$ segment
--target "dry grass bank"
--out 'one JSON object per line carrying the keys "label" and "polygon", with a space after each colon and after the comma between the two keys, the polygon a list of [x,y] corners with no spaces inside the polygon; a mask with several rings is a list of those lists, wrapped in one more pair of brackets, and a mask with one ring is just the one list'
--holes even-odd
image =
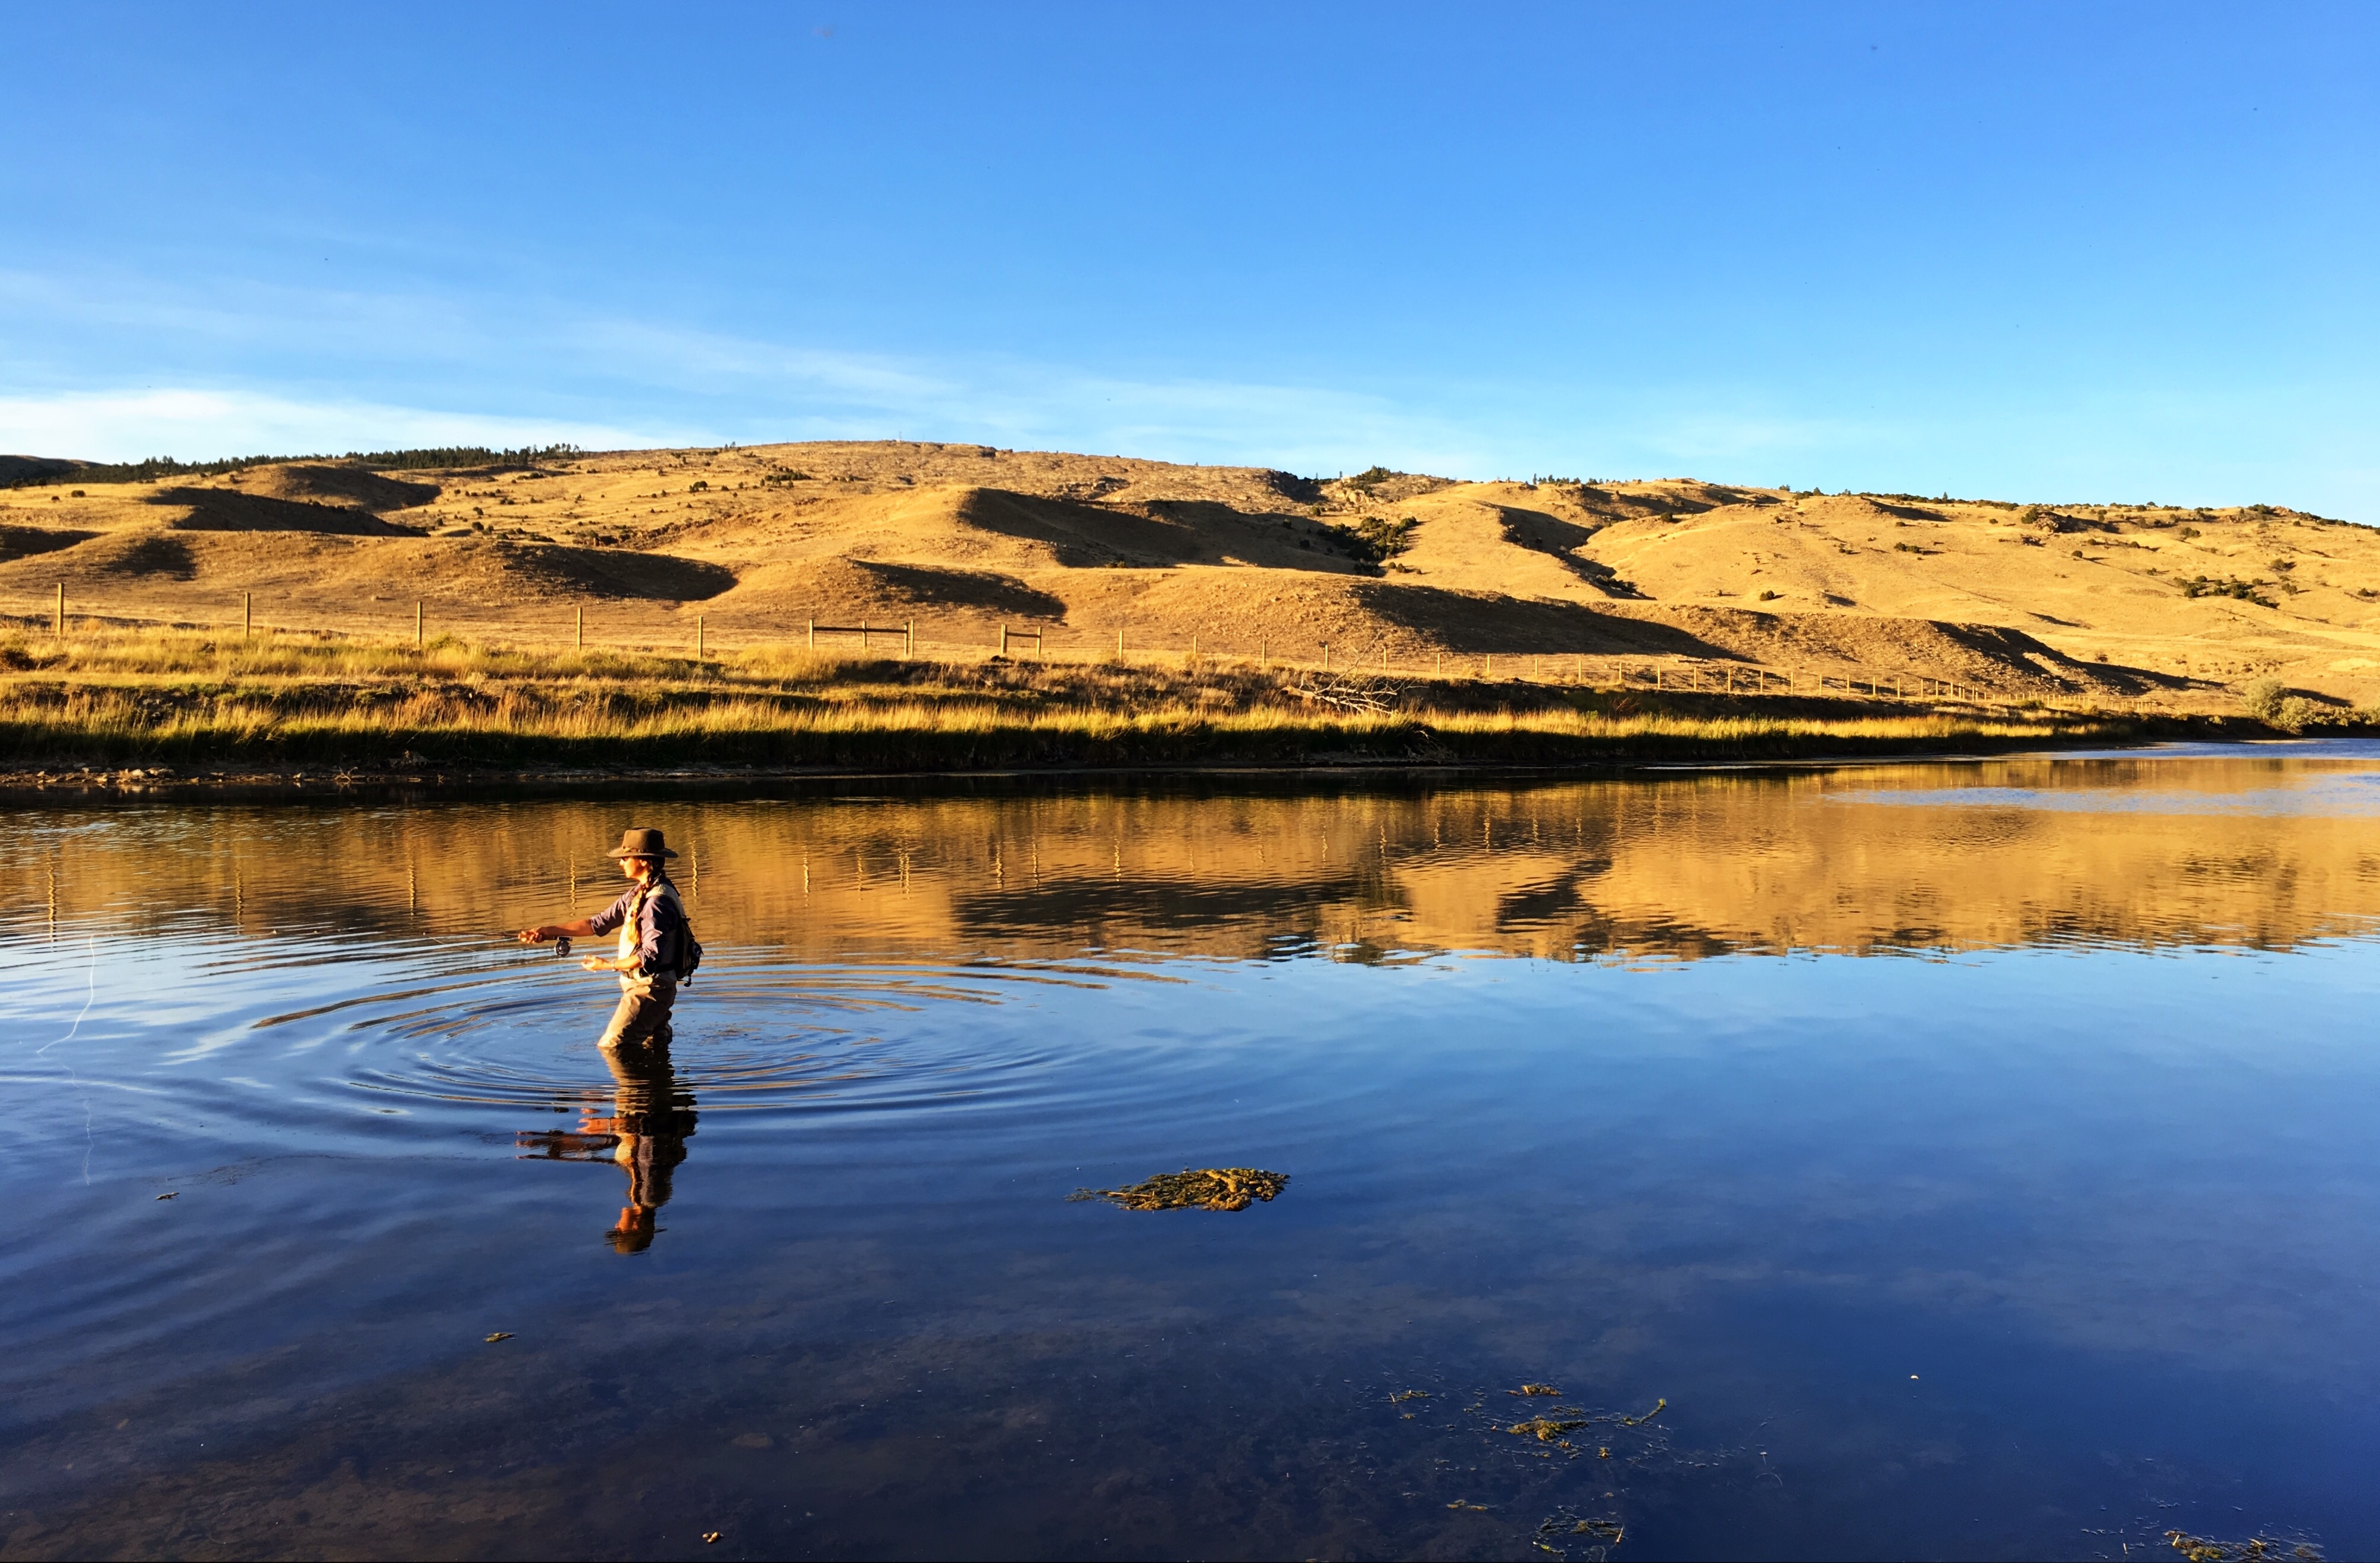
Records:
{"label": "dry grass bank", "polygon": [[2175,730],[2172,721],[2079,707],[1994,707],[1912,700],[1660,693],[1506,681],[1336,678],[1184,657],[1161,667],[841,660],[793,650],[757,650],[707,659],[602,651],[540,653],[442,639],[427,646],[164,631],[0,636],[0,762],[18,771],[96,766],[327,766],[373,772],[501,767],[820,767],[929,770],[1025,767],[1340,763],[1548,764],[1901,753],[2133,739]]}

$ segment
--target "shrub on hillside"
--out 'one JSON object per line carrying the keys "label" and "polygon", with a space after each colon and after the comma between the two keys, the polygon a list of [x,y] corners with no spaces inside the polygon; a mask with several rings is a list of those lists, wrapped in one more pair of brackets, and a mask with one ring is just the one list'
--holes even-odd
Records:
{"label": "shrub on hillside", "polygon": [[1352,529],[1358,553],[1375,563],[1383,562],[1405,551],[1410,546],[1412,533],[1418,524],[1415,517],[1407,516],[1394,520],[1379,517],[1365,517]]}
{"label": "shrub on hillside", "polygon": [[2293,733],[2302,732],[2306,727],[2327,724],[2337,720],[2329,709],[2302,697],[2291,696],[2281,700],[2271,720],[2273,724]]}
{"label": "shrub on hillside", "polygon": [[2256,588],[2272,583],[2261,579],[2242,580],[2233,577],[2216,577],[2194,576],[2178,581],[2185,597],[2194,599],[2210,596],[2229,598],[2270,608],[2276,606],[2274,600],[2261,594]]}

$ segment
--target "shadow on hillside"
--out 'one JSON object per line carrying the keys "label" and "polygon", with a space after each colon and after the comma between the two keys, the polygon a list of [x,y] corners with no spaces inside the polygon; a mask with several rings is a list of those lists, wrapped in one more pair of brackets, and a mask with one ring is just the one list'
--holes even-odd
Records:
{"label": "shadow on hillside", "polygon": [[403,480],[361,468],[340,466],[298,464],[250,468],[238,479],[246,494],[297,502],[325,501],[374,512],[411,509],[436,500],[442,490],[434,483]]}
{"label": "shadow on hillside", "polygon": [[874,580],[879,595],[894,601],[921,608],[968,610],[1028,619],[1062,620],[1068,607],[1062,599],[1032,588],[1014,577],[991,572],[951,569],[866,560],[851,560],[853,567]]}
{"label": "shadow on hillside", "polygon": [[1145,567],[1183,563],[1201,556],[1196,529],[1165,516],[1147,516],[1069,500],[1029,495],[1002,490],[980,489],[965,497],[959,515],[969,525],[1013,539],[1041,543],[1051,550],[1058,563],[1068,567],[1095,568],[1120,564]]}
{"label": "shadow on hillside", "polygon": [[103,574],[142,576],[160,576],[187,581],[197,574],[188,541],[169,532],[155,532],[115,540],[118,545],[105,556],[90,561],[92,568]]}
{"label": "shadow on hillside", "polygon": [[1620,576],[1612,566],[1575,551],[1592,539],[1597,528],[1566,520],[1544,512],[1521,507],[1496,506],[1505,540],[1515,546],[1549,555],[1577,578],[1609,597],[1643,600],[1645,594]]}
{"label": "shadow on hillside", "polygon": [[[1271,567],[1339,575],[1369,574],[1372,566],[1334,551],[1325,533],[1322,547],[1312,546],[1318,534],[1310,527],[1294,539],[1280,531],[1288,516],[1251,515],[1205,501],[1158,501],[1148,505],[1148,514],[987,488],[975,490],[962,503],[959,515],[968,524],[1002,536],[1045,544],[1062,565],[1077,568],[1123,567],[1160,568],[1196,563],[1221,563],[1235,556]],[[1251,539],[1257,540],[1261,559],[1247,559]]]}
{"label": "shadow on hillside", "polygon": [[1937,626],[1943,635],[1971,652],[2083,689],[2095,688],[2130,697],[2155,691],[2180,691],[2195,686],[2190,678],[2126,665],[2082,660],[2060,651],[2019,630],[1983,624],[1943,623]]}
{"label": "shadow on hillside", "polygon": [[99,534],[91,531],[5,526],[0,526],[0,563],[52,552],[73,547]]}
{"label": "shadow on hillside", "polygon": [[1451,652],[1666,656],[1736,660],[1737,652],[1670,624],[1599,612],[1585,605],[1462,592],[1439,588],[1366,582],[1354,588],[1355,600],[1367,611]]}
{"label": "shadow on hillside", "polygon": [[1596,533],[1593,527],[1562,519],[1548,513],[1515,506],[1499,505],[1495,507],[1505,540],[1518,547],[1567,557],[1571,551],[1587,543]]}
{"label": "shadow on hillside", "polygon": [[161,490],[146,503],[161,506],[188,507],[188,515],[169,523],[176,530],[237,532],[292,532],[363,537],[418,537],[419,532],[388,523],[362,509],[302,501],[290,501],[213,489],[174,488]]}
{"label": "shadow on hillside", "polygon": [[1318,481],[1277,469],[1267,469],[1258,475],[1258,481],[1272,491],[1292,503],[1308,505],[1320,503],[1326,495],[1323,486]]}
{"label": "shadow on hillside", "polygon": [[0,487],[47,483],[68,479],[85,467],[85,463],[69,459],[6,454],[0,456]]}
{"label": "shadow on hillside", "polygon": [[735,572],[719,564],[671,555],[473,538],[459,540],[460,551],[492,556],[473,563],[490,564],[534,593],[674,601],[698,601],[716,597],[736,586]]}

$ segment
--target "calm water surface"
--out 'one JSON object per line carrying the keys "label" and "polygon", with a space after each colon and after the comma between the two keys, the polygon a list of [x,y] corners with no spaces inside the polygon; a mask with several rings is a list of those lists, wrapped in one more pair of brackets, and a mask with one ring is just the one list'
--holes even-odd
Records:
{"label": "calm water surface", "polygon": [[[0,873],[18,1020],[0,1047],[11,1149],[0,1268],[0,1546],[6,1556],[2168,1556],[2167,1531],[2380,1556],[2380,748],[2294,746],[1414,791],[929,791],[766,799],[64,809],[18,817]],[[600,854],[628,823],[665,827],[708,956],[666,1060],[611,1068],[595,1049],[609,983],[502,933],[602,904],[617,887]],[[1134,1212],[1067,1196],[1195,1166],[1284,1172],[1281,1196],[1242,1212]]]}

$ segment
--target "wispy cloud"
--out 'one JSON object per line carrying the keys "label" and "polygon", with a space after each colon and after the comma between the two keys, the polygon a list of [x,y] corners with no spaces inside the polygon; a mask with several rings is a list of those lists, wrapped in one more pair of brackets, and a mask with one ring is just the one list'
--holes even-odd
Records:
{"label": "wispy cloud", "polygon": [[[613,330],[601,359],[616,388],[601,402],[639,404],[615,418],[492,412],[190,384],[0,395],[0,450],[103,460],[325,452],[453,443],[518,444],[565,441],[592,449],[829,439],[942,439],[1326,472],[1380,463],[1455,476],[1493,476],[1569,465],[1601,475],[1745,460],[1832,446],[1859,431],[1754,419],[1669,422],[1641,415],[1556,429],[1518,413],[1488,432],[1415,411],[1390,395],[1314,386],[1187,378],[1142,380],[1008,358],[926,364],[650,330]],[[521,387],[480,394],[516,403],[547,400],[584,405],[589,398]]]}
{"label": "wispy cloud", "polygon": [[1330,471],[1375,463],[1468,477],[1556,469],[1603,474],[1777,465],[1786,454],[1872,449],[1879,431],[1756,410],[1735,417],[1726,394],[1587,377],[1551,383],[1495,380],[1378,382],[1135,371],[1087,353],[1042,357],[978,350],[873,351],[647,316],[398,287],[343,289],[219,278],[205,285],[128,272],[68,275],[0,269],[0,445],[30,452],[113,458],[563,439],[589,446],[910,436]]}
{"label": "wispy cloud", "polygon": [[[1687,371],[1658,379],[1596,366],[1425,380],[1148,372],[1100,359],[1095,343],[1073,357],[964,350],[869,350],[640,315],[391,288],[343,290],[230,281],[201,286],[130,274],[73,276],[0,269],[0,450],[103,459],[342,451],[425,444],[571,442],[591,449],[831,439],[941,439],[1333,473],[1376,463],[1453,476],[1679,476],[2080,498],[2144,496],[2184,502],[2273,499],[2360,517],[2380,489],[2362,462],[2341,462],[2332,430],[2355,396],[2265,386],[2250,397],[2192,386],[2155,395],[2116,386],[2045,409],[1937,395],[1896,406],[1876,389],[1796,400],[1737,379]],[[2264,422],[2261,461],[2224,466],[2223,425]]]}
{"label": "wispy cloud", "polygon": [[0,397],[0,451],[115,461],[168,454],[188,459],[238,454],[324,453],[459,443],[514,445],[566,442],[595,449],[692,442],[684,430],[637,431],[602,424],[427,409],[358,402],[314,402],[240,391],[162,388]]}
{"label": "wispy cloud", "polygon": [[967,439],[1191,460],[1269,464],[1314,470],[1350,460],[1399,459],[1468,471],[1484,456],[1480,443],[1444,419],[1419,415],[1390,396],[1326,386],[1185,376],[1137,378],[1070,363],[990,354],[952,354],[932,358],[808,347],[643,321],[608,321],[557,329],[552,345],[622,386],[664,387],[700,398],[717,437],[747,440],[892,437]]}

